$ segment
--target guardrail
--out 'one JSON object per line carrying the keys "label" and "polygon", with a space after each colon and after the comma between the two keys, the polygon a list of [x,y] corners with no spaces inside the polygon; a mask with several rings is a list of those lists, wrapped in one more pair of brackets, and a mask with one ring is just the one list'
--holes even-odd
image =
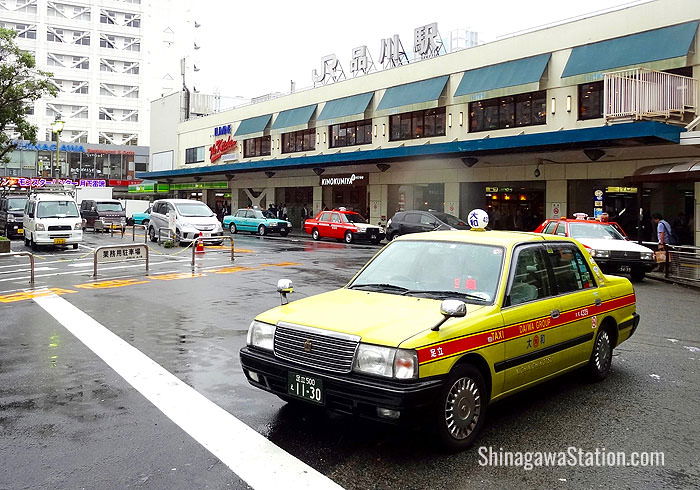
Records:
{"label": "guardrail", "polygon": [[124,262],[126,261],[145,260],[145,266],[147,274],[149,269],[149,249],[147,244],[136,244],[132,245],[110,245],[98,247],[93,254],[93,277],[97,277],[98,267],[98,263]]}
{"label": "guardrail", "polygon": [[0,258],[5,257],[11,257],[24,256],[29,257],[30,263],[30,282],[29,280],[30,285],[34,285],[35,273],[35,263],[34,254],[27,252],[11,252],[7,253],[0,253]]}
{"label": "guardrail", "polygon": [[163,236],[163,231],[167,232],[167,239],[171,240],[176,241],[176,235],[173,231],[168,228],[158,228],[158,236],[157,243],[160,244]]}
{"label": "guardrail", "polygon": [[142,224],[133,224],[131,225],[132,229],[132,242],[136,241],[135,240],[135,231],[136,227],[142,228],[144,232],[144,243],[147,243],[148,238],[147,233],[147,226]]}
{"label": "guardrail", "polygon": [[192,243],[192,248],[191,269],[193,273],[195,269],[195,263],[197,243],[200,242],[204,243],[211,242],[220,242],[224,240],[229,240],[231,245],[230,251],[231,261],[233,262],[235,258],[234,249],[234,239],[230,236],[222,236],[218,237],[197,237]]}
{"label": "guardrail", "polygon": [[[659,263],[663,265],[663,273],[665,278],[700,284],[700,247],[689,245],[670,245],[666,244],[664,249],[665,255],[665,261]],[[658,248],[658,242],[642,242],[643,245],[654,248]]]}

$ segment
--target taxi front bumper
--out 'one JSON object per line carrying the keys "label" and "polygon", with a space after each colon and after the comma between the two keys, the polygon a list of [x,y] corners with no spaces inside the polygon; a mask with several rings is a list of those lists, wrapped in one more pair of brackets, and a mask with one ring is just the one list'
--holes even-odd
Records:
{"label": "taxi front bumper", "polygon": [[[287,391],[288,371],[322,378],[325,392],[325,408],[332,411],[390,423],[396,423],[411,420],[433,407],[444,380],[439,377],[422,380],[400,381],[388,379],[380,379],[354,374],[331,373],[301,366],[276,358],[273,354],[244,346],[240,352],[241,365],[248,381],[253,386],[283,397],[291,397]],[[396,411],[400,414],[396,419],[378,416],[378,408]],[[251,378],[251,372],[257,375],[258,381]]]}

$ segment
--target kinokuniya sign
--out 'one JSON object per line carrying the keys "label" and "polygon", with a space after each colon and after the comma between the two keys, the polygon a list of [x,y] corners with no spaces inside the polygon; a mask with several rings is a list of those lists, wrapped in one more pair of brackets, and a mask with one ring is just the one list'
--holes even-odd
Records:
{"label": "kinokuniya sign", "polygon": [[320,186],[362,186],[368,184],[368,173],[357,174],[353,173],[354,174],[349,174],[330,176],[320,177]]}

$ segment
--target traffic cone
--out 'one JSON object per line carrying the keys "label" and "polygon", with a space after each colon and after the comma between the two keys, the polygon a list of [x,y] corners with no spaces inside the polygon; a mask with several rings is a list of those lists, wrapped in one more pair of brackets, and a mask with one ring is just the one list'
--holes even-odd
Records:
{"label": "traffic cone", "polygon": [[[203,242],[198,240],[196,243],[195,252],[195,254],[204,254],[205,252],[204,246]],[[199,236],[200,238],[202,237],[202,233],[200,232]]]}

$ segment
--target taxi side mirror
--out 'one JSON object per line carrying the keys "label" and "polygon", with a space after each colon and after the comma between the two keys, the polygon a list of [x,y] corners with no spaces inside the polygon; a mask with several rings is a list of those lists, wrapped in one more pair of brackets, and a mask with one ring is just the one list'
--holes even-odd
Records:
{"label": "taxi side mirror", "polygon": [[464,317],[467,313],[467,309],[466,305],[463,301],[451,299],[445,299],[440,306],[440,312],[444,317],[431,329],[434,331],[438,331],[441,325],[445,323],[449,318]]}
{"label": "taxi side mirror", "polygon": [[277,291],[281,297],[281,304],[284,305],[288,304],[287,294],[290,294],[294,292],[293,284],[291,280],[287,279],[280,279],[277,284]]}

